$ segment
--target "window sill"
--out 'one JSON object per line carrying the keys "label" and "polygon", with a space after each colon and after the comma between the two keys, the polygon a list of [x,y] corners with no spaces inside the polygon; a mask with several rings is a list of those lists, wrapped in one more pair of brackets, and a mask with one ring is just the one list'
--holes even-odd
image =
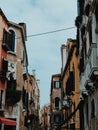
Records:
{"label": "window sill", "polygon": [[11,54],[16,56],[16,52],[9,51],[6,53]]}

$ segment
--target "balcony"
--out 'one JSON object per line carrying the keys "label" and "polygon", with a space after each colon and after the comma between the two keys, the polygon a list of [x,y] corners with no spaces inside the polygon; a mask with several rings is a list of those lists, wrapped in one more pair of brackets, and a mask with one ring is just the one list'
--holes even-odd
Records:
{"label": "balcony", "polygon": [[90,80],[94,82],[97,78],[98,76],[98,67],[92,67],[91,72],[90,70],[89,78],[92,79]]}
{"label": "balcony", "polygon": [[68,95],[64,97],[66,98],[63,99],[63,109],[67,109],[71,107],[72,103],[72,102],[69,96]]}
{"label": "balcony", "polygon": [[95,90],[95,88],[93,82],[91,80],[87,80],[85,84],[85,87],[89,95],[90,94],[91,95]]}
{"label": "balcony", "polygon": [[85,61],[85,66],[84,73],[82,73],[80,79],[81,79],[80,83],[80,87],[83,89],[84,89],[83,86],[88,86],[87,83],[88,85],[88,81],[90,81],[94,83],[97,78],[98,72],[98,66],[97,55],[96,44],[92,43],[89,49],[88,54],[88,61]]}

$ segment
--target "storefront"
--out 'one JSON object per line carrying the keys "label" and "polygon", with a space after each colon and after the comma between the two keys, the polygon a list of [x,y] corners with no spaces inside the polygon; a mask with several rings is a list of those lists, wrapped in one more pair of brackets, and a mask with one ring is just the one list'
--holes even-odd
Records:
{"label": "storefront", "polygon": [[16,130],[16,126],[17,124],[15,120],[16,119],[9,119],[4,117],[0,117],[0,130]]}

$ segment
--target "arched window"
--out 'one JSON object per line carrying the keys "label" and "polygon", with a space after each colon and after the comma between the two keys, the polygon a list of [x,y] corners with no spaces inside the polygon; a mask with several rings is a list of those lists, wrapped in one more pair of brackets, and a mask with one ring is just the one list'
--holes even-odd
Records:
{"label": "arched window", "polygon": [[15,49],[15,33],[11,28],[9,31],[9,45],[10,51],[13,51],[14,53]]}
{"label": "arched window", "polygon": [[59,109],[60,101],[59,97],[56,97],[55,100],[55,108],[58,109]]}

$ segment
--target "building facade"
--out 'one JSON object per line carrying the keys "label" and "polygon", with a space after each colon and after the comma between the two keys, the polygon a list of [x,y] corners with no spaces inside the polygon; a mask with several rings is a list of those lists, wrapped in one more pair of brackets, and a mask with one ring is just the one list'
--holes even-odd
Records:
{"label": "building facade", "polygon": [[10,21],[8,21],[4,14],[2,10],[0,8],[0,39],[1,37],[0,44],[0,129],[3,130],[8,130],[6,129],[15,130],[38,130],[39,128],[39,121],[40,101],[40,92],[39,88],[40,82],[37,78],[36,80],[35,70],[32,75],[28,73],[28,60],[26,48],[26,39],[27,41],[26,32],[26,24],[24,23],[14,23]]}
{"label": "building facade", "polygon": [[98,89],[98,1],[96,0],[84,0],[82,1],[78,0],[78,15],[76,19],[75,23],[77,27],[77,38],[79,51],[80,59],[79,63],[80,73],[80,80],[81,98],[83,99],[84,103],[81,109],[81,115],[80,117],[82,118],[81,123],[81,130],[97,130],[98,128]]}
{"label": "building facade", "polygon": [[36,78],[35,72],[33,70],[33,74],[28,74],[27,83],[27,88],[26,88],[28,95],[28,101],[27,99],[28,103],[28,111],[26,117],[27,120],[25,121],[28,123],[26,123],[30,130],[32,129],[33,130],[38,130],[39,128],[39,119],[40,105],[40,93],[39,89],[40,81],[37,79]]}
{"label": "building facade", "polygon": [[51,109],[50,104],[46,104],[48,105],[45,105],[41,108],[40,113],[40,130],[50,130],[50,107]]}
{"label": "building facade", "polygon": [[61,128],[60,127],[62,115],[61,112],[62,114],[61,107],[61,75],[59,74],[56,74],[52,75],[51,82],[51,86],[50,99],[50,103],[51,107],[50,110],[50,126],[51,124],[50,129],[55,130],[60,130]]}
{"label": "building facade", "polygon": [[[8,50],[11,49],[9,45],[10,44],[11,46],[12,41],[10,41],[11,39],[9,31],[9,22],[5,16],[2,10],[1,9],[0,7],[0,39],[1,37],[0,44],[0,128],[1,130],[5,129],[6,130],[10,125],[11,129],[12,127],[15,128],[16,128],[16,125],[18,121],[16,120],[17,119],[11,116],[9,117],[6,116],[6,110],[10,109],[8,108],[7,95],[8,95],[7,91],[8,79],[9,81],[8,74],[9,69],[8,65],[9,67],[8,56]],[[9,98],[10,96],[10,95],[13,93],[9,94]],[[12,111],[12,106],[10,107],[11,109]],[[17,130],[19,126],[18,124],[17,128]]]}
{"label": "building facade", "polygon": [[61,129],[64,130],[79,130],[80,128],[79,109],[79,104],[80,102],[79,97],[80,93],[79,84],[79,71],[78,67],[79,57],[78,57],[76,52],[77,52],[76,40],[72,39],[68,39],[66,45],[62,45],[61,47],[62,67],[61,77],[62,85],[62,116],[63,114],[62,118]]}
{"label": "building facade", "polygon": [[[27,39],[26,38],[26,24],[24,23],[20,23],[18,24],[11,22],[8,21],[0,7],[0,39],[1,37],[0,44],[0,129],[3,130],[9,129],[12,130],[29,130],[29,126],[27,124],[26,119],[27,115],[29,119],[29,116],[30,112],[30,105],[32,104],[30,101],[30,96],[29,98],[30,93],[28,91],[30,87],[29,77],[33,78],[31,77],[33,76],[28,76],[28,59],[27,55],[26,46],[25,44]],[[37,123],[36,126],[38,126],[38,118],[40,106],[39,107],[40,103],[39,97],[40,99],[39,92],[39,81],[37,80],[32,90],[34,94],[35,109],[34,113],[36,116]],[[35,80],[34,76],[33,79]]]}
{"label": "building facade", "polygon": [[7,33],[8,31],[8,21],[4,14],[2,10],[0,8],[0,115],[1,117],[4,113],[3,114],[5,102],[5,95],[6,91],[5,93],[6,87],[6,81],[7,67],[8,62],[7,61],[7,52],[3,49],[5,42],[4,33],[5,29]]}
{"label": "building facade", "polygon": [[[9,33],[8,38],[9,36],[8,42],[9,40],[7,47],[7,53],[8,69],[6,79],[7,77],[6,88],[6,94],[5,99],[6,97],[5,110],[5,117],[15,120],[17,123],[16,127],[13,128],[17,130],[24,128],[23,127],[24,123],[23,122],[24,116],[22,114],[23,107],[22,100],[22,94],[24,83],[23,77],[24,67],[27,68],[28,63],[27,58],[26,47],[25,43],[26,39],[26,25],[23,23],[17,24],[12,22],[8,22],[9,27],[8,29]],[[9,126],[7,126],[6,125],[5,130],[9,128]],[[10,128],[11,130],[11,125]]]}

